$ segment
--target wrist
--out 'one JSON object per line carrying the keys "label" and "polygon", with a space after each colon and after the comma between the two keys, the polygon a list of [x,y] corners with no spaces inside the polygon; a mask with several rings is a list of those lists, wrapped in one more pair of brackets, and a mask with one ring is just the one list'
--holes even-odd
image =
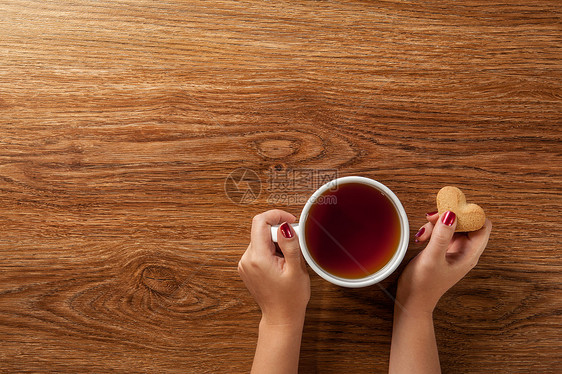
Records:
{"label": "wrist", "polygon": [[302,329],[304,323],[306,311],[306,307],[298,307],[291,305],[281,305],[283,306],[271,307],[262,307],[262,315],[260,325],[275,326],[282,326],[285,328],[298,328]]}
{"label": "wrist", "polygon": [[264,314],[263,313],[259,326],[260,331],[284,332],[288,332],[292,333],[297,332],[302,332],[304,324],[304,314],[301,316],[295,316],[291,318],[275,318],[271,316]]}
{"label": "wrist", "polygon": [[421,320],[419,321],[428,320],[433,321],[433,308],[424,308],[418,307],[412,304],[401,304],[395,303],[394,313],[394,317],[400,319],[406,318],[410,319]]}
{"label": "wrist", "polygon": [[416,295],[412,293],[398,289],[395,302],[395,312],[402,313],[406,313],[411,316],[422,317],[430,317],[432,318],[434,310],[438,301],[427,295]]}

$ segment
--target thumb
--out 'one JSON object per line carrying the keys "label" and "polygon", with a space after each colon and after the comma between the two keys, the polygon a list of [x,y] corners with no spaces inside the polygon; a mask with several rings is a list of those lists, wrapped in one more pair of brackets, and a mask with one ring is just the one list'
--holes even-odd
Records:
{"label": "thumb", "polygon": [[435,258],[445,258],[445,254],[454,234],[457,223],[455,212],[447,211],[441,215],[441,216],[433,229],[428,245],[424,251],[430,253],[428,254]]}
{"label": "thumb", "polygon": [[285,221],[278,229],[278,244],[285,258],[285,260],[289,267],[292,268],[301,265],[301,254],[299,240],[292,226]]}

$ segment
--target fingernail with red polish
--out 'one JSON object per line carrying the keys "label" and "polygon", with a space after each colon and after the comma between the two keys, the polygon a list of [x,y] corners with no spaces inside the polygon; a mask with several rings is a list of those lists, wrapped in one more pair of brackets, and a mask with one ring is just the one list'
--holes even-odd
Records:
{"label": "fingernail with red polish", "polygon": [[438,211],[434,211],[432,212],[426,213],[426,216],[432,216],[438,213]]}
{"label": "fingernail with red polish", "polygon": [[292,238],[293,236],[293,234],[290,225],[286,222],[285,221],[279,228],[284,238]]}
{"label": "fingernail with red polish", "polygon": [[448,226],[452,226],[454,223],[456,218],[456,214],[455,213],[451,211],[448,211],[444,213],[442,219],[443,224],[447,225]]}
{"label": "fingernail with red polish", "polygon": [[418,243],[419,241],[418,237],[419,238],[425,231],[425,229],[423,226],[415,235],[415,243]]}

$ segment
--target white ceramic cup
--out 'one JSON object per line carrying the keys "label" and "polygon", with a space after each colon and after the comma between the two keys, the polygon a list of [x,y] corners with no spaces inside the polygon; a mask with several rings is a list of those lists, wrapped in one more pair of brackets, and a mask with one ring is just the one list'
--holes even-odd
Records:
{"label": "white ceramic cup", "polygon": [[[332,180],[322,186],[312,194],[305,205],[301,213],[299,223],[293,223],[292,225],[298,237],[302,253],[307,263],[319,276],[332,283],[343,287],[356,288],[369,286],[379,282],[386,278],[395,271],[402,261],[407,250],[409,239],[409,225],[406,213],[401,203],[394,193],[387,187],[381,183],[372,179],[358,176],[349,176]],[[369,185],[382,193],[392,202],[400,220],[400,237],[398,247],[390,261],[379,270],[362,278],[354,279],[344,278],[331,274],[318,265],[311,255],[307,247],[304,229],[308,214],[311,207],[325,191],[336,188],[344,183],[357,183]],[[271,228],[272,241],[277,242],[277,233],[279,225],[274,225]]]}

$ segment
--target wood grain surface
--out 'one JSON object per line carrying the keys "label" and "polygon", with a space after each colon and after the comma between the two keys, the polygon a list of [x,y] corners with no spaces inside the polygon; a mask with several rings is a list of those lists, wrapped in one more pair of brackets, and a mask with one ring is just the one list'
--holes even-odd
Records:
{"label": "wood grain surface", "polygon": [[[442,299],[435,313],[436,331],[444,373],[560,373],[562,369],[562,322],[560,233],[562,202],[562,7],[559,1],[305,1],[83,1],[0,1],[0,372],[248,373],[257,337],[259,310],[236,273],[236,264],[248,244],[251,216],[275,206],[297,214],[318,180],[327,173],[368,176],[387,184],[403,202],[410,220],[411,236],[425,221],[424,213],[435,209],[435,194],[444,185],[456,185],[483,207],[495,226],[488,247],[477,267]],[[336,287],[312,274],[312,296],[303,333],[301,373],[381,373],[387,371],[394,302],[383,291],[394,292],[397,273],[378,286],[355,290]],[[258,178],[244,180],[246,188],[262,188],[257,200],[239,200],[227,176],[237,168],[249,168]],[[411,242],[406,261],[422,249]]]}

